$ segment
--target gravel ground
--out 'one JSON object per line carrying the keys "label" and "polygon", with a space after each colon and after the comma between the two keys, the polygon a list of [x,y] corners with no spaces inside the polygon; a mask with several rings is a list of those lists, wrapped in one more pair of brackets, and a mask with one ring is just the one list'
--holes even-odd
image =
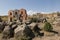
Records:
{"label": "gravel ground", "polygon": [[37,37],[36,37],[32,40],[60,40],[60,37],[56,36],[47,36],[49,37],[45,36],[41,38]]}

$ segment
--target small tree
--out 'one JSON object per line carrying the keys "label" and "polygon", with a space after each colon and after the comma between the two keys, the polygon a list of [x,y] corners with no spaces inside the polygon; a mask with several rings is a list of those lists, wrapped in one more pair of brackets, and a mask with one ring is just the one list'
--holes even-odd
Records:
{"label": "small tree", "polygon": [[53,29],[52,25],[50,23],[46,22],[44,26],[44,30],[47,31],[52,31]]}

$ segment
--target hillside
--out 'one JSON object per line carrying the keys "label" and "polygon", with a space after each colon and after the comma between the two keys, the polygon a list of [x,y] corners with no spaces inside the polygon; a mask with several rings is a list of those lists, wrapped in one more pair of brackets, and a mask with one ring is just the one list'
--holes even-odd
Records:
{"label": "hillside", "polygon": [[8,20],[8,16],[7,15],[5,16],[0,16],[0,19],[1,17],[3,21],[7,21]]}

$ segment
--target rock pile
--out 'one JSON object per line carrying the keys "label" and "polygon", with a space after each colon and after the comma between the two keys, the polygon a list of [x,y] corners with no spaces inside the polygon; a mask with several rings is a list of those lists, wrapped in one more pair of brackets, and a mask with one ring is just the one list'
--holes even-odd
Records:
{"label": "rock pile", "polygon": [[[22,24],[18,22],[12,22],[4,28],[4,30],[3,30],[3,36],[2,36],[2,39],[8,39],[12,37],[16,37],[16,39],[26,39],[29,40],[35,37],[36,35],[35,35],[37,33],[37,35],[41,35],[39,34],[40,33],[40,28],[38,28],[38,24],[36,23],[25,22],[25,23],[22,23]],[[38,28],[38,29],[37,28]]]}

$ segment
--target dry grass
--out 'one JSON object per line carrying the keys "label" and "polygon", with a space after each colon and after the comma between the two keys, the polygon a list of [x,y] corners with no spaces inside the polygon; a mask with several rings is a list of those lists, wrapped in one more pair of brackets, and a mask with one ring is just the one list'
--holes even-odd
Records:
{"label": "dry grass", "polygon": [[1,17],[3,21],[7,21],[8,20],[8,16],[0,16]]}

